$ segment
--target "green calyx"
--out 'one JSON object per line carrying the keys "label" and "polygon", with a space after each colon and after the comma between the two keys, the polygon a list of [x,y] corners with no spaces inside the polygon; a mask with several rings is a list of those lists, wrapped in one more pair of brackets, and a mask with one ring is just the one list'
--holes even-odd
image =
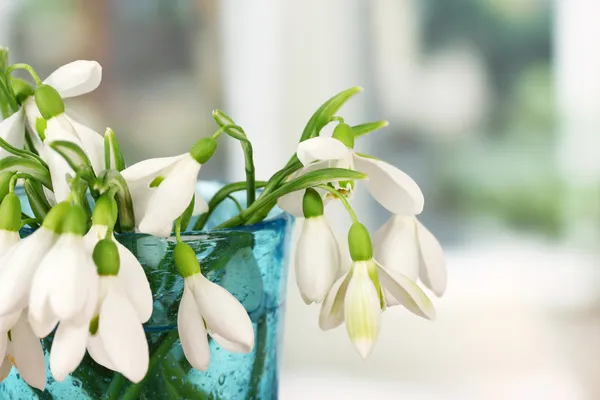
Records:
{"label": "green calyx", "polygon": [[42,224],[43,227],[52,231],[60,234],[62,231],[62,223],[67,213],[71,209],[71,205],[68,201],[64,201],[52,207],[46,216]]}
{"label": "green calyx", "polygon": [[68,233],[80,236],[84,236],[87,230],[87,225],[88,217],[84,209],[81,205],[75,204],[71,205],[67,212],[65,213],[61,228],[61,233],[66,234]]}
{"label": "green calyx", "polygon": [[22,79],[18,78],[11,78],[11,87],[14,94],[19,105],[23,104],[26,99],[34,94],[35,90],[28,82]]}
{"label": "green calyx", "polygon": [[348,147],[348,148],[353,149],[354,147],[354,134],[351,126],[345,123],[341,123],[336,126],[333,133],[332,137],[338,140]]}
{"label": "green calyx", "polygon": [[217,148],[217,140],[211,137],[207,137],[200,140],[191,148],[190,153],[193,158],[200,164],[204,164],[212,157],[215,152]]}
{"label": "green calyx", "polygon": [[353,261],[368,261],[372,259],[373,253],[370,235],[368,231],[364,225],[358,222],[354,222],[351,227],[348,234],[348,243],[351,257]]}
{"label": "green calyx", "polygon": [[308,188],[305,192],[303,199],[303,213],[305,218],[317,217],[322,216],[324,212],[324,208],[323,201],[320,195],[316,190],[312,188]]}
{"label": "green calyx", "polygon": [[48,120],[64,113],[65,109],[64,103],[59,93],[55,89],[48,85],[41,85],[36,88],[34,93],[36,104],[43,118]]}
{"label": "green calyx", "polygon": [[21,206],[20,201],[17,195],[13,193],[8,193],[4,198],[0,206],[0,230],[10,231],[15,232],[19,231],[20,227],[21,217]]}
{"label": "green calyx", "polygon": [[106,226],[111,228],[116,224],[118,210],[116,200],[107,193],[98,198],[96,202],[92,217],[92,225],[101,225]]}
{"label": "green calyx", "polygon": [[101,276],[114,276],[118,275],[120,264],[120,260],[117,245],[112,239],[103,239],[98,242],[94,248],[92,256],[97,268],[98,274]]}
{"label": "green calyx", "polygon": [[201,273],[201,268],[195,253],[191,247],[183,242],[178,242],[174,249],[174,257],[176,266],[181,276],[185,278]]}

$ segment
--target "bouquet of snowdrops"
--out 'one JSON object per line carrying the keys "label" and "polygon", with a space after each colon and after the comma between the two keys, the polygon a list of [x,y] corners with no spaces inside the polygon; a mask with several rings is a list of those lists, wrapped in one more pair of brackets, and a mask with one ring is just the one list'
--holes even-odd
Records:
{"label": "bouquet of snowdrops", "polygon": [[[115,134],[109,127],[103,136],[66,114],[63,99],[91,92],[101,83],[101,66],[95,61],[75,61],[59,68],[42,82],[31,65],[8,63],[8,50],[0,49],[0,209],[0,381],[15,367],[29,385],[43,390],[47,379],[41,339],[54,333],[50,354],[50,372],[59,382],[78,367],[87,351],[96,362],[138,383],[148,372],[149,350],[143,326],[153,312],[153,295],[143,269],[136,257],[114,238],[121,232],[139,232],[162,237],[175,236],[174,265],[168,266],[184,278],[184,290],[178,313],[178,332],[184,354],[194,369],[207,370],[210,358],[207,334],[230,352],[251,352],[255,334],[246,310],[228,291],[204,277],[202,267],[193,250],[179,238],[183,229],[201,230],[216,206],[235,191],[246,191],[247,205],[216,229],[256,223],[264,219],[275,205],[304,220],[296,250],[295,269],[299,291],[306,303],[322,303],[318,324],[324,331],[345,324],[350,339],[362,357],[367,357],[378,336],[382,311],[399,304],[418,316],[433,319],[435,309],[416,279],[440,297],[447,283],[442,249],[433,235],[415,218],[424,208],[424,196],[416,183],[405,173],[383,161],[355,151],[355,139],[388,125],[385,120],[350,126],[336,113],[349,98],[363,90],[355,86],[329,99],[315,112],[301,135],[296,154],[266,182],[255,180],[252,144],[242,128],[220,110],[213,111],[217,131],[191,145],[189,152],[178,156],[145,160],[127,168]],[[195,196],[196,180],[202,165],[210,161],[223,135],[240,142],[245,156],[246,181],[227,184],[211,200]],[[372,238],[348,202],[362,185],[392,216]],[[353,222],[347,236],[349,255],[341,252],[323,211],[332,200],[342,202]],[[21,183],[32,213],[24,213],[14,187]],[[331,137],[319,136],[323,127],[331,123],[337,124]],[[30,82],[13,76],[14,70],[28,71]],[[34,232],[22,239],[19,232],[27,225]],[[349,258],[353,262],[347,272],[341,267]]]}

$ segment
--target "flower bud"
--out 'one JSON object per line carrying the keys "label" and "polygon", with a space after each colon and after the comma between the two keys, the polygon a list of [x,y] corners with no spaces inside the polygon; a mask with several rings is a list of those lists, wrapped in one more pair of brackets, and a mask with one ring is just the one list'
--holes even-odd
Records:
{"label": "flower bud", "polygon": [[201,273],[200,265],[193,249],[188,245],[180,241],[175,247],[174,252],[174,257],[176,266],[181,276],[185,278]]}
{"label": "flower bud", "polygon": [[322,216],[324,212],[324,207],[322,199],[320,195],[316,190],[312,188],[308,188],[305,192],[303,199],[303,213],[305,218],[308,218]]}
{"label": "flower bud", "polygon": [[8,193],[4,198],[0,206],[0,230],[10,231],[15,232],[19,231],[20,227],[21,215],[21,206],[20,201],[17,195],[13,193]]}
{"label": "flower bud", "polygon": [[41,85],[36,88],[34,93],[36,104],[43,118],[48,120],[64,113],[65,109],[64,103],[59,93],[55,89],[48,85]]}
{"label": "flower bud", "polygon": [[120,259],[117,246],[113,240],[105,238],[99,241],[94,248],[92,256],[97,268],[98,275],[103,276],[114,276],[118,275],[120,264]]}
{"label": "flower bud", "polygon": [[106,226],[111,228],[115,225],[117,217],[117,204],[114,198],[109,196],[108,194],[104,194],[97,200],[95,206],[92,217],[92,225],[101,225]]}
{"label": "flower bud", "polygon": [[354,134],[352,130],[351,126],[345,123],[341,123],[336,126],[333,133],[332,137],[338,140],[348,147],[348,148],[353,149],[354,147]]}
{"label": "flower bud", "polygon": [[370,234],[364,225],[358,222],[354,222],[351,227],[348,234],[348,241],[351,257],[353,261],[367,261],[372,259],[373,254]]}
{"label": "flower bud", "polygon": [[63,220],[62,225],[62,233],[69,233],[81,236],[85,235],[87,229],[87,225],[88,217],[84,209],[81,205],[75,204],[77,205],[71,205],[69,209],[66,213]]}
{"label": "flower bud", "polygon": [[70,203],[67,201],[63,201],[54,206],[48,213],[45,218],[42,224],[43,227],[56,233],[62,233],[62,223],[67,213],[71,207]]}
{"label": "flower bud", "polygon": [[26,99],[34,94],[34,88],[26,81],[22,79],[18,78],[11,78],[11,84],[12,90],[17,100],[18,104],[22,104]]}
{"label": "flower bud", "polygon": [[217,146],[217,140],[211,137],[207,137],[200,140],[191,148],[190,153],[193,158],[200,164],[204,164],[212,157],[216,150]]}

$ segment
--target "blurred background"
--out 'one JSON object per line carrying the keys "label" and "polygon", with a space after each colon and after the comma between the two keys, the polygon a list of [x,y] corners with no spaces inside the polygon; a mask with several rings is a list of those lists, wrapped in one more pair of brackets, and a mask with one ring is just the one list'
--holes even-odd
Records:
{"label": "blurred background", "polygon": [[[343,328],[322,334],[317,327],[318,307],[304,306],[291,276],[281,381],[281,399],[507,399],[590,400],[600,399],[600,272],[600,97],[599,2],[595,0],[286,0],[225,1],[207,0],[0,0],[0,44],[11,48],[12,62],[30,62],[43,77],[71,59],[97,59],[105,68],[101,88],[68,104],[74,114],[101,132],[109,125],[116,131],[129,164],[146,157],[176,155],[216,129],[209,112],[220,107],[244,127],[254,144],[258,178],[267,178],[287,161],[307,120],[323,101],[345,88],[359,84],[367,89],[339,113],[352,124],[387,118],[391,126],[357,142],[358,149],[390,161],[414,177],[425,192],[426,206],[421,220],[436,234],[446,249],[449,272],[448,294],[436,301],[438,320],[432,323],[415,318],[397,307],[384,313],[380,340],[367,362],[356,355]],[[243,156],[236,143],[227,143],[202,173],[202,179],[243,179]],[[358,196],[353,200],[370,230],[381,226],[388,214],[367,196]],[[345,214],[333,209],[337,230],[344,236]]]}

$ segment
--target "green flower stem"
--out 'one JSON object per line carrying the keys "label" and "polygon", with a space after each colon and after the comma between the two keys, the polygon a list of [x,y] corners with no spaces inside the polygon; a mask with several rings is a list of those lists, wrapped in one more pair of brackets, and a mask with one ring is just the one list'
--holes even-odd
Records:
{"label": "green flower stem", "polygon": [[35,71],[30,65],[22,63],[18,63],[12,65],[7,68],[6,72],[6,76],[9,76],[14,70],[18,69],[22,69],[27,71],[30,75],[34,81],[37,86],[43,85],[41,80]]}
{"label": "green flower stem", "polygon": [[[210,216],[214,211],[218,205],[230,195],[235,192],[246,189],[246,182],[236,182],[227,185],[221,188],[211,199],[208,204],[209,210],[205,213],[201,215],[194,226],[193,230],[202,230]],[[255,184],[256,188],[261,188],[265,186],[268,182],[260,181],[256,181]]]}
{"label": "green flower stem", "polygon": [[[129,400],[138,399],[139,392],[144,388],[145,384],[149,378],[151,371],[157,366],[160,361],[171,349],[174,343],[179,339],[178,330],[174,330],[169,333],[165,337],[152,355],[149,362],[148,372],[143,380],[137,384],[131,385],[125,392],[122,398],[124,400]],[[106,400],[115,400],[119,398],[119,394],[126,382],[126,379],[121,374],[117,374],[112,381],[105,397]]]}
{"label": "green flower stem", "polygon": [[267,316],[263,315],[258,321],[257,324],[255,350],[255,357],[250,378],[250,387],[246,397],[247,400],[257,399],[260,391],[261,378],[264,372],[264,366],[267,355],[265,348],[267,340]]}
{"label": "green flower stem", "polygon": [[327,185],[317,185],[316,187],[327,191],[332,194],[340,200],[350,215],[353,221],[354,222],[358,223],[359,222],[357,217],[354,211],[345,196],[336,189],[334,187]]}
{"label": "green flower stem", "polygon": [[28,219],[23,219],[21,222],[21,228],[26,227],[24,226],[28,225],[33,228],[38,228],[40,223],[42,222],[42,221],[36,218],[26,218]]}
{"label": "green flower stem", "polygon": [[13,193],[18,180],[21,179],[25,178],[34,179],[32,176],[26,173],[15,173],[11,178],[9,182],[9,193]]}

